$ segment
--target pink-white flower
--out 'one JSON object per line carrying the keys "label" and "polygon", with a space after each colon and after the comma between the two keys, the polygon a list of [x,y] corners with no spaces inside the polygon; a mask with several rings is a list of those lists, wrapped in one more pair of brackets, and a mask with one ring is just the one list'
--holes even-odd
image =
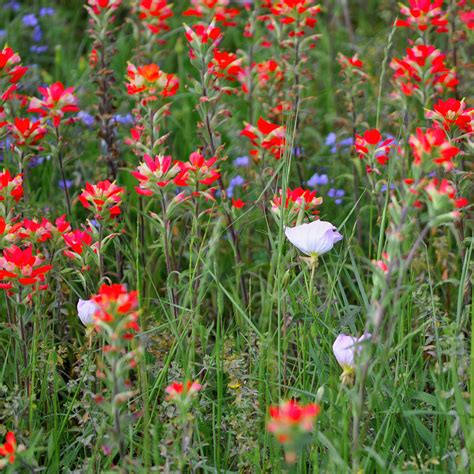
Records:
{"label": "pink-white flower", "polygon": [[292,228],[285,228],[285,234],[289,241],[302,252],[311,257],[317,257],[328,252],[333,248],[334,244],[342,240],[343,236],[337,231],[335,226],[329,222],[320,220],[316,220],[308,224],[304,224],[298,225]]}
{"label": "pink-white flower", "polygon": [[86,326],[88,326],[94,323],[94,315],[97,311],[97,305],[91,300],[87,300],[79,299],[77,306],[78,315],[82,323]]}
{"label": "pink-white flower", "polygon": [[340,334],[333,344],[333,353],[343,370],[343,374],[341,376],[342,383],[350,383],[353,379],[356,366],[356,358],[362,348],[362,342],[371,338],[371,334],[364,334],[359,338],[343,334]]}

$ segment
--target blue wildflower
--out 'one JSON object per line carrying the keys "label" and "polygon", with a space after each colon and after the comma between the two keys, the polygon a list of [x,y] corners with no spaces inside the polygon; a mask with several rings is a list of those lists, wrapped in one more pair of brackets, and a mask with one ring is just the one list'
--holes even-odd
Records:
{"label": "blue wildflower", "polygon": [[23,16],[22,21],[24,25],[24,26],[31,27],[35,27],[38,25],[38,21],[37,17],[33,14],[28,14]]}
{"label": "blue wildflower", "polygon": [[250,160],[248,156],[240,156],[242,157],[237,157],[233,162],[234,166],[239,167],[246,167],[250,164]]}

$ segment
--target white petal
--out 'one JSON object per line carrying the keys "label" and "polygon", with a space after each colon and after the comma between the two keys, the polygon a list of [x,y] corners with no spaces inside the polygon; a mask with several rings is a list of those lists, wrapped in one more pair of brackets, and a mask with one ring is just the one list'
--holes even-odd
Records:
{"label": "white petal", "polygon": [[96,304],[91,300],[87,300],[79,299],[77,306],[78,315],[82,323],[86,326],[91,325],[94,321],[94,315],[97,309]]}
{"label": "white petal", "polygon": [[356,349],[355,345],[357,342],[357,338],[343,334],[340,334],[336,339],[333,345],[333,352],[339,364],[343,367],[345,366],[354,367],[354,358]]}

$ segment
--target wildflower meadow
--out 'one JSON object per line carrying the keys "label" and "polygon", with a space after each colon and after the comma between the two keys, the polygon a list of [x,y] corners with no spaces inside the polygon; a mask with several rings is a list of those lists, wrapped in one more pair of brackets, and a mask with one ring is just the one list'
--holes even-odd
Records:
{"label": "wildflower meadow", "polygon": [[468,0],[251,0],[0,0],[0,471],[8,473],[414,473],[472,473],[474,454],[473,292],[474,104],[473,99],[474,3]]}

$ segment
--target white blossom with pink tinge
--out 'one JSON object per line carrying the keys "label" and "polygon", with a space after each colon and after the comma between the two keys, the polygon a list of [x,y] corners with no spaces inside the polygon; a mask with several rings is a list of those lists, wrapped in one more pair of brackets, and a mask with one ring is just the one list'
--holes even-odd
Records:
{"label": "white blossom with pink tinge", "polygon": [[89,326],[94,323],[94,315],[97,310],[96,304],[91,300],[87,300],[79,299],[77,306],[78,315],[81,321],[85,326]]}

